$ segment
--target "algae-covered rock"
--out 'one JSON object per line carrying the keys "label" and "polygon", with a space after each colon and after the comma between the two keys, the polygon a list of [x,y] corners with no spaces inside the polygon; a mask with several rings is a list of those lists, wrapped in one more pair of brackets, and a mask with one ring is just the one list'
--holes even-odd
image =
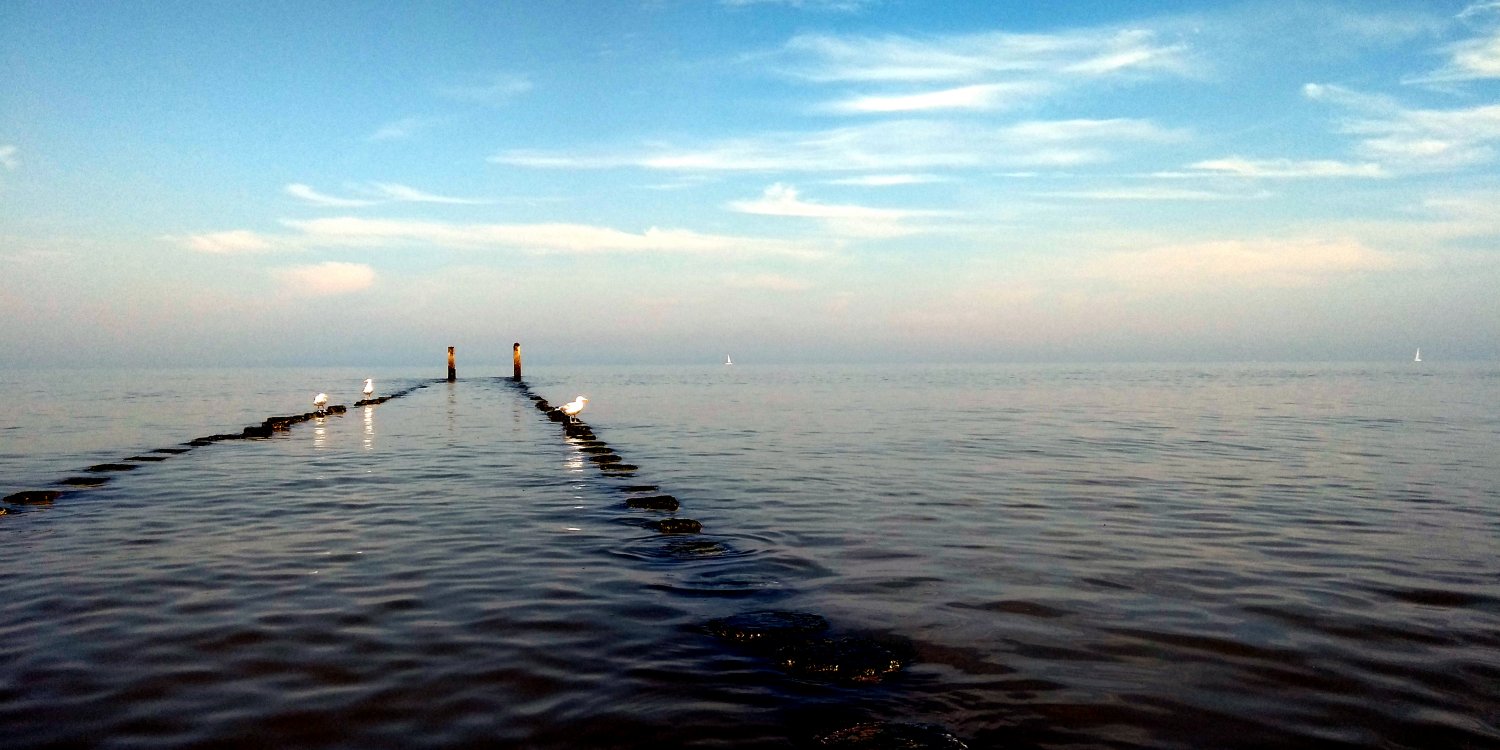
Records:
{"label": "algae-covered rock", "polygon": [[828,629],[829,625],[826,619],[817,614],[789,611],[754,611],[711,620],[705,626],[706,631],[716,637],[742,645],[763,649],[776,649],[791,642],[814,636]]}
{"label": "algae-covered rock", "polygon": [[905,660],[884,646],[870,639],[858,636],[841,636],[833,638],[815,638],[788,643],[777,650],[773,658],[781,668],[800,675],[853,683],[878,683],[886,676],[903,668]]}
{"label": "algae-covered rock", "polygon": [[833,732],[818,739],[821,746],[851,750],[965,750],[967,745],[940,727],[934,725],[893,722],[871,722],[857,725]]}
{"label": "algae-covered rock", "polygon": [[659,495],[639,496],[627,498],[626,503],[627,507],[640,509],[674,511],[680,507],[678,501],[671,495],[663,494]]}
{"label": "algae-covered rock", "polygon": [[48,504],[62,496],[62,492],[55,490],[28,490],[15,493],[4,497],[0,502],[15,505]]}
{"label": "algae-covered rock", "polygon": [[649,522],[647,526],[665,534],[695,534],[701,532],[702,524],[697,520],[685,518],[672,518]]}

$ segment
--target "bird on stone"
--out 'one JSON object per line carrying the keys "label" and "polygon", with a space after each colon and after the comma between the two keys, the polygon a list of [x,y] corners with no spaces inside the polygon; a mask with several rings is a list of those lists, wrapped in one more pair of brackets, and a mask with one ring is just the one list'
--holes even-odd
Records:
{"label": "bird on stone", "polygon": [[367,399],[371,398],[374,392],[373,379],[365,379],[363,387],[362,394]]}
{"label": "bird on stone", "polygon": [[318,413],[323,413],[328,403],[329,399],[326,393],[319,392],[315,397],[313,401],[315,408]]}
{"label": "bird on stone", "polygon": [[565,404],[560,407],[560,411],[569,418],[575,418],[583,409],[589,399],[582,395],[578,395],[574,401]]}

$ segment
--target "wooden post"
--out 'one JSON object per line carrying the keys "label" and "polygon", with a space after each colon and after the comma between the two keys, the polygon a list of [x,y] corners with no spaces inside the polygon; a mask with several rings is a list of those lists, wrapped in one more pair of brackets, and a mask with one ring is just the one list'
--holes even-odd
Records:
{"label": "wooden post", "polygon": [[449,346],[447,349],[447,380],[453,383],[456,379],[455,354],[455,347]]}
{"label": "wooden post", "polygon": [[522,379],[522,363],[521,346],[519,342],[513,343],[513,380],[519,383]]}

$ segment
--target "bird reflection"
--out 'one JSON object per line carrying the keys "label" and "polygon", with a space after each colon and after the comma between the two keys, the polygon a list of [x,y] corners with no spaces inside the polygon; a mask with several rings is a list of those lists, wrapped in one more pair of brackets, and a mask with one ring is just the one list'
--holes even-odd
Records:
{"label": "bird reflection", "polygon": [[327,437],[327,430],[325,425],[326,419],[322,417],[314,418],[313,443],[314,448],[320,449],[326,447]]}
{"label": "bird reflection", "polygon": [[374,433],[373,418],[374,406],[364,406],[363,411],[363,448],[367,450],[372,450]]}

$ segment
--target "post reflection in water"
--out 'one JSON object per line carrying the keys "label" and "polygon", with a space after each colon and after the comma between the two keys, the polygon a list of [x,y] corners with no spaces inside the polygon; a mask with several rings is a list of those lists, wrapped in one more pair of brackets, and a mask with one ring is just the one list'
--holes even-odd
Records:
{"label": "post reflection in water", "polygon": [[373,450],[374,429],[373,422],[374,407],[368,405],[363,408],[363,440],[362,445],[365,450]]}

